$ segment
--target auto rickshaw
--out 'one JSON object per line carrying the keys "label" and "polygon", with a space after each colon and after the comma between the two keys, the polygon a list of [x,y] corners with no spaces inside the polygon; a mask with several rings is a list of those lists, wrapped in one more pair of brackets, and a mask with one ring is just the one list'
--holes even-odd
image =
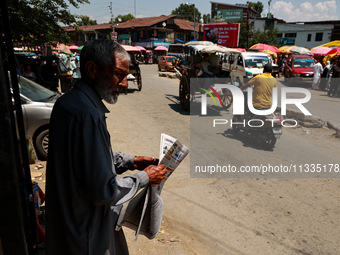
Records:
{"label": "auto rickshaw", "polygon": [[[195,98],[195,96],[199,95],[205,92],[196,84],[191,84],[190,81],[191,78],[200,78],[200,64],[202,61],[202,54],[208,54],[213,55],[218,62],[215,66],[213,81],[219,78],[224,78],[224,82],[231,82],[229,73],[222,70],[220,66],[225,54],[232,52],[236,54],[240,53],[238,50],[222,47],[212,43],[208,41],[193,41],[195,42],[190,42],[184,45],[184,53],[183,60],[176,64],[175,69],[180,76],[179,91],[180,104],[181,104],[183,110],[189,110],[190,104]],[[219,92],[223,108],[228,110],[232,104],[233,100],[231,92],[227,89],[223,89]]]}
{"label": "auto rickshaw", "polygon": [[153,62],[153,51],[151,50],[147,50],[145,53],[145,59],[144,57],[145,64],[152,64]]}
{"label": "auto rickshaw", "polygon": [[[129,74],[127,77],[128,81],[132,81],[137,87],[140,92],[142,88],[142,79],[138,61],[136,59],[136,54],[140,54],[141,52],[140,50],[132,46],[126,45],[122,45],[122,46],[129,54],[131,59],[129,69]],[[127,88],[125,91],[125,94],[127,94]]]}

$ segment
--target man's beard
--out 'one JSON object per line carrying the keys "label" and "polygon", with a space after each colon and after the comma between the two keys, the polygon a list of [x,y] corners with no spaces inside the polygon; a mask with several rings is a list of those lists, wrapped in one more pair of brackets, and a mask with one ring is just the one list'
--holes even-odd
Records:
{"label": "man's beard", "polygon": [[[105,87],[95,86],[95,88],[97,92],[103,100],[110,104],[115,104],[117,102],[118,98],[118,96],[116,95],[112,95],[113,90],[109,87]],[[119,90],[115,91],[118,92],[118,91]]]}

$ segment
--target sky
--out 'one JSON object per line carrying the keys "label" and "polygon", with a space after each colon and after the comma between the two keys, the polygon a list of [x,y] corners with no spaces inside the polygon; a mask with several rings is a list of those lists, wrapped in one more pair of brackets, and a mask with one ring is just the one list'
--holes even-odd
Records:
{"label": "sky", "polygon": [[[96,20],[98,24],[110,22],[109,21],[111,17],[110,7],[110,2],[112,2],[112,13],[113,17],[130,13],[138,18],[145,17],[150,17],[164,15],[168,15],[182,3],[187,3],[187,1],[175,0],[160,0],[158,1],[152,0],[90,0],[90,4],[81,4],[79,10],[70,6],[70,12],[73,14],[84,15],[90,16],[90,18]],[[282,0],[271,0],[270,11],[274,16],[276,18],[282,19],[288,22],[324,21],[327,20],[340,20],[340,0],[329,0],[325,1],[315,0],[290,0],[286,1]],[[189,4],[194,4],[201,14],[210,14],[211,6],[210,0],[190,0]],[[215,0],[214,2],[230,4],[234,4],[239,3],[243,4],[247,2],[247,0]],[[263,15],[268,12],[268,0],[260,0],[264,5]],[[250,2],[257,2],[258,0],[254,0]]]}

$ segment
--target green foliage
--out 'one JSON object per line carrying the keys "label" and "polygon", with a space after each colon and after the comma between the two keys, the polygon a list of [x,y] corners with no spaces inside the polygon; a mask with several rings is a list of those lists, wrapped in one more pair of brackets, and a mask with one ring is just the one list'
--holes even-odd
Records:
{"label": "green foliage", "polygon": [[[274,24],[265,25],[264,30],[265,31],[262,31],[258,30],[254,31],[254,27],[252,22],[250,22],[249,27],[249,31],[248,33],[247,27],[247,23],[246,21],[242,21],[240,28],[240,30],[239,47],[243,48],[247,48],[250,47],[255,44],[260,43],[269,44],[277,47],[281,47],[282,46],[278,40],[277,39],[278,30],[277,29]],[[247,36],[249,39],[249,44],[247,47]]]}
{"label": "green foliage", "polygon": [[203,17],[203,23],[205,24],[209,24],[211,21],[211,15],[209,14],[204,14]]}
{"label": "green foliage", "polygon": [[45,43],[53,43],[54,41],[65,42],[69,41],[69,38],[61,27],[62,26],[75,24],[75,16],[68,11],[69,5],[79,8],[79,4],[88,3],[90,2],[87,0],[70,0],[66,1],[62,0],[7,0],[11,29],[14,42],[20,42],[33,45],[41,45]]}
{"label": "green foliage", "polygon": [[190,4],[179,4],[181,5],[171,12],[172,15],[177,15],[178,20],[179,19],[183,19],[191,21],[194,21],[194,15],[195,13],[196,22],[198,22],[201,18],[201,14],[195,6],[196,5]]}
{"label": "green foliage", "polygon": [[[133,14],[129,13],[125,15],[121,15],[121,14],[117,16],[114,20],[114,23],[120,23],[125,22],[127,21],[135,18]],[[113,23],[112,20],[112,18],[109,23]]]}
{"label": "green foliage", "polygon": [[252,40],[254,42],[249,46],[256,44],[256,43],[260,43],[269,44],[277,47],[281,47],[281,45],[279,41],[277,40],[277,36],[278,32],[277,27],[274,26],[274,24],[267,26],[264,27],[264,32],[261,32],[258,30],[254,32]]}
{"label": "green foliage", "polygon": [[79,15],[80,20],[76,21],[76,25],[78,26],[89,25],[97,25],[97,21],[95,20],[91,20],[89,16],[80,15],[80,17]]}
{"label": "green foliage", "polygon": [[259,1],[255,3],[255,2],[246,1],[248,2],[246,3],[256,11],[258,12],[257,17],[261,17],[261,13],[262,13],[264,7],[262,3],[262,2]]}

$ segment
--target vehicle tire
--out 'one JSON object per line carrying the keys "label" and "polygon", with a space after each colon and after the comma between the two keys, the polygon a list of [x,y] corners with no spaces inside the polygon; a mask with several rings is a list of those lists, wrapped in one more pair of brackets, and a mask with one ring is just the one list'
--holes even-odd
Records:
{"label": "vehicle tire", "polygon": [[183,110],[188,111],[190,107],[190,90],[188,78],[186,76],[182,76],[180,80],[179,89],[179,93],[180,103],[182,107]]}
{"label": "vehicle tire", "polygon": [[49,137],[49,129],[43,129],[45,130],[41,130],[41,132],[37,135],[35,140],[34,142],[35,148],[39,158],[41,158],[44,160],[48,159],[47,158],[48,149]]}
{"label": "vehicle tire", "polygon": [[[233,124],[232,128],[234,133],[234,134],[238,134],[240,130],[240,126],[239,128],[238,126]],[[241,120],[240,116],[236,115],[232,117],[234,118],[232,119],[233,123],[240,122]]]}
{"label": "vehicle tire", "polygon": [[223,94],[221,98],[222,102],[222,107],[227,110],[230,108],[233,102],[233,99],[232,94],[229,89],[223,89]]}
{"label": "vehicle tire", "polygon": [[142,79],[140,74],[139,74],[136,79],[137,79],[137,86],[139,91],[141,91],[142,87]]}
{"label": "vehicle tire", "polygon": [[260,138],[260,145],[265,149],[271,149],[275,147],[276,141],[277,140],[274,136],[271,129],[269,129],[267,130],[261,134],[260,135],[259,140]]}

